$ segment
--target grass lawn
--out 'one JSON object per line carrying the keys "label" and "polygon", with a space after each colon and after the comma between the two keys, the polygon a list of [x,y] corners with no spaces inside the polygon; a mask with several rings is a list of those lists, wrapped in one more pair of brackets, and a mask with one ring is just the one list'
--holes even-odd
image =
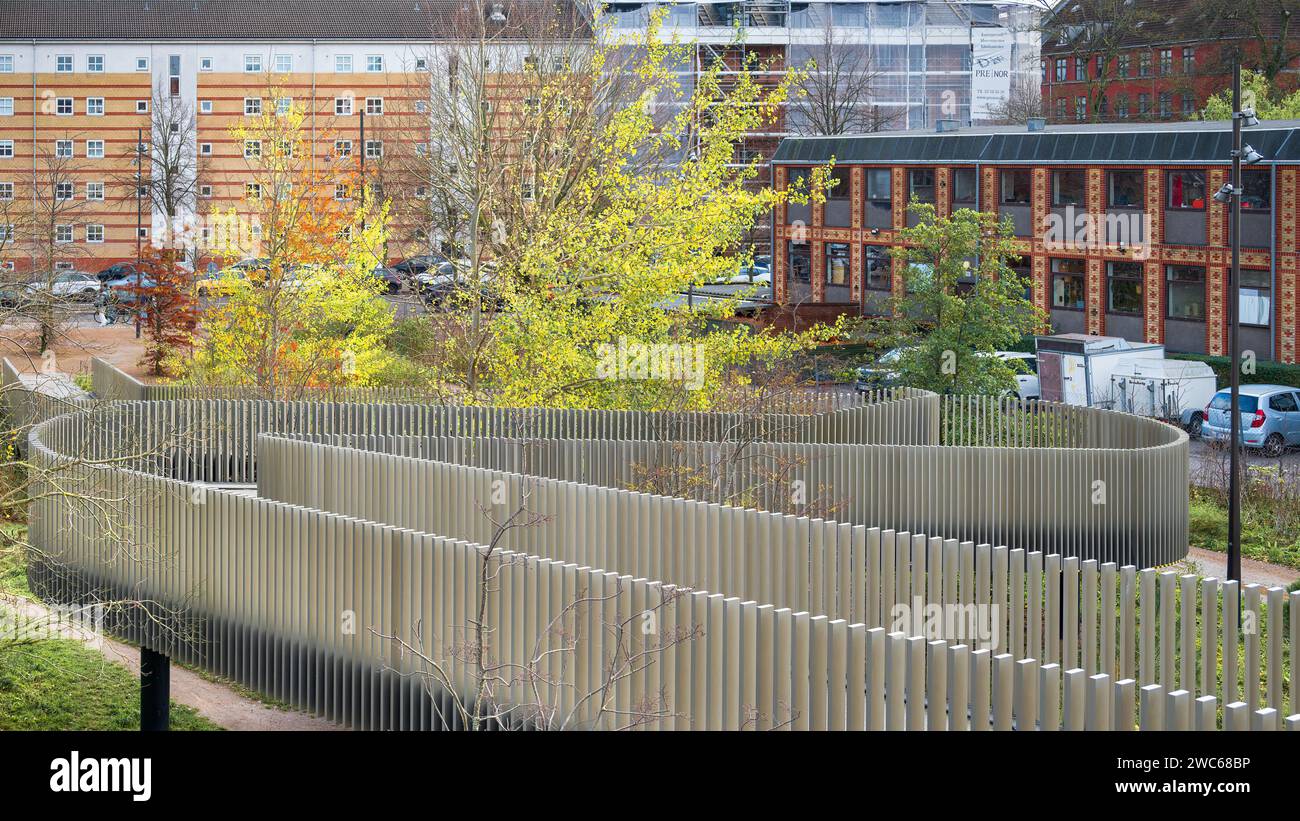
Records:
{"label": "grass lawn", "polygon": [[[139,730],[139,680],[127,669],[106,660],[98,651],[72,640],[46,640],[25,647],[0,650],[0,730]],[[171,727],[175,730],[216,730],[220,728],[191,709],[173,702],[171,706]]]}
{"label": "grass lawn", "polygon": [[[1300,511],[1291,502],[1247,494],[1243,500],[1242,513],[1242,554],[1247,558],[1300,569]],[[1194,486],[1191,490],[1189,513],[1189,541],[1192,546],[1218,552],[1225,552],[1227,539],[1227,507],[1218,493]]]}

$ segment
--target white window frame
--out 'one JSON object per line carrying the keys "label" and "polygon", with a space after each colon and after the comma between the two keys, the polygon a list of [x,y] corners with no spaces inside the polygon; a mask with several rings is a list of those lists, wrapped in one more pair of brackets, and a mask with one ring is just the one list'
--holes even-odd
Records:
{"label": "white window frame", "polygon": [[[105,73],[106,67],[106,56],[102,54],[90,54],[86,56],[87,69],[87,73]],[[95,68],[95,60],[98,60],[98,68]]]}
{"label": "white window frame", "polygon": [[105,98],[101,97],[86,97],[86,114],[89,116],[104,116],[105,112]]}
{"label": "white window frame", "polygon": [[[293,73],[293,53],[281,53],[276,53],[273,58],[274,69],[274,73],[281,74]],[[287,67],[282,67],[282,61],[287,61]]]}
{"label": "white window frame", "polygon": [[101,139],[96,140],[86,140],[86,157],[92,159],[101,159],[105,157],[105,141]]}
{"label": "white window frame", "polygon": [[[93,244],[102,244],[105,240],[105,229],[103,224],[87,224],[85,230],[86,242]],[[98,234],[98,239],[95,238],[95,234]]]}
{"label": "white window frame", "polygon": [[72,201],[75,197],[75,191],[74,184],[69,181],[60,181],[55,183],[55,202],[65,202]]}
{"label": "white window frame", "polygon": [[75,237],[73,226],[70,224],[57,224],[55,227],[55,235],[54,240],[56,244],[68,244],[73,242]]}
{"label": "white window frame", "polygon": [[205,56],[199,58],[199,72],[212,72],[214,63],[212,56]]}
{"label": "white window frame", "polygon": [[261,116],[262,112],[262,98],[258,97],[245,97],[243,100],[243,116]]}
{"label": "white window frame", "polygon": [[98,181],[87,181],[85,191],[85,199],[90,202],[103,202],[105,199],[105,183]]}
{"label": "white window frame", "polygon": [[212,156],[212,143],[200,143],[199,150],[200,156]]}
{"label": "white window frame", "polygon": [[384,59],[383,55],[367,55],[366,60],[366,69],[367,73],[380,73],[384,72]]}
{"label": "white window frame", "polygon": [[55,140],[55,150],[54,157],[60,159],[65,159],[72,158],[75,153],[75,144],[73,140]]}
{"label": "white window frame", "polygon": [[55,271],[72,271],[76,269],[73,263],[69,261],[60,261],[55,263]]}
{"label": "white window frame", "polygon": [[0,201],[13,201],[15,188],[12,181],[4,180],[6,181],[0,181]]}
{"label": "white window frame", "polygon": [[337,54],[335,57],[335,73],[353,73],[353,58],[351,54]]}
{"label": "white window frame", "polygon": [[292,113],[293,101],[293,97],[283,97],[275,99],[275,106],[276,116],[287,116]]}
{"label": "white window frame", "polygon": [[212,186],[206,184],[199,186],[199,194],[198,194],[200,198],[210,198],[212,195]]}
{"label": "white window frame", "polygon": [[14,141],[10,139],[11,140],[0,140],[0,159],[10,159],[14,157]]}
{"label": "white window frame", "polygon": [[366,97],[365,102],[367,116],[382,116],[384,113],[384,97]]}
{"label": "white window frame", "polygon": [[246,139],[243,145],[243,157],[246,159],[260,159],[262,155],[261,148],[262,150],[261,140],[253,139]]}
{"label": "white window frame", "polygon": [[364,150],[367,159],[379,159],[383,157],[383,140],[366,140]]}
{"label": "white window frame", "polygon": [[262,56],[259,54],[243,54],[243,69],[244,73],[260,73],[262,70]]}
{"label": "white window frame", "polygon": [[14,97],[0,97],[0,116],[13,116],[14,112]]}
{"label": "white window frame", "polygon": [[334,144],[335,156],[340,157],[348,157],[352,156],[353,144],[351,139],[336,139]]}
{"label": "white window frame", "polygon": [[0,54],[0,73],[14,73],[14,55],[10,54]]}
{"label": "white window frame", "polygon": [[254,182],[245,182],[245,199],[252,199],[254,200],[261,199],[263,195],[262,187],[260,183]]}
{"label": "white window frame", "polygon": [[138,72],[145,72],[149,71],[150,59],[146,56],[142,57],[137,55],[135,62],[135,70]]}
{"label": "white window frame", "polygon": [[213,113],[213,100],[202,100],[200,103],[200,114],[209,114]]}
{"label": "white window frame", "polygon": [[149,112],[149,100],[136,100],[136,114],[145,114]]}
{"label": "white window frame", "polygon": [[56,58],[55,73],[73,73],[75,69],[74,55],[68,54],[58,54]]}
{"label": "white window frame", "polygon": [[349,116],[353,114],[354,108],[354,97],[348,95],[335,97],[335,116]]}
{"label": "white window frame", "polygon": [[56,116],[72,116],[75,111],[75,102],[73,97],[57,97],[55,100],[55,112]]}

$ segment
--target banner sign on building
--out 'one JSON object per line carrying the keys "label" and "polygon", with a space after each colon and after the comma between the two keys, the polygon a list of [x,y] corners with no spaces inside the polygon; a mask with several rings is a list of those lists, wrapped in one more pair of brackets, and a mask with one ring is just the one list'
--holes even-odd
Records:
{"label": "banner sign on building", "polygon": [[971,31],[973,55],[972,62],[971,119],[976,121],[993,118],[990,109],[1004,102],[1010,94],[1011,62],[1013,35],[1009,29],[998,27],[973,27]]}

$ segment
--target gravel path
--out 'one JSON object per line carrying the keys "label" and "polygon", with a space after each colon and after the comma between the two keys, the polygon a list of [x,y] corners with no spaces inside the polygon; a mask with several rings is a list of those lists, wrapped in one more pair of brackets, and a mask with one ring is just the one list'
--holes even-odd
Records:
{"label": "gravel path", "polygon": [[[1242,562],[1242,583],[1258,583],[1267,587],[1280,586],[1284,588],[1300,577],[1300,571],[1287,567],[1258,561],[1243,557]],[[1222,579],[1226,578],[1226,554],[1193,547],[1189,551],[1188,559],[1196,564],[1196,570],[1200,575]]]}

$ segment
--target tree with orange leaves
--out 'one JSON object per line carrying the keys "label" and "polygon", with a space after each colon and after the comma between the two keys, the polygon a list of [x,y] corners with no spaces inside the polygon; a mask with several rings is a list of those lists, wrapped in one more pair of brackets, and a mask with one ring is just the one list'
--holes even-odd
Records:
{"label": "tree with orange leaves", "polygon": [[193,347],[195,333],[200,317],[199,305],[192,294],[192,275],[177,263],[175,250],[145,246],[141,260],[141,275],[138,286],[134,280],[120,288],[133,308],[141,313],[142,328],[147,339],[139,364],[147,366],[154,376],[167,376],[181,367],[176,358]]}
{"label": "tree with orange leaves", "polygon": [[304,109],[296,103],[280,104],[282,91],[268,83],[269,104],[260,116],[246,117],[230,129],[232,136],[242,147],[247,166],[243,207],[216,218],[218,253],[225,258],[245,260],[239,275],[227,273],[226,299],[208,308],[202,323],[202,343],[189,374],[190,381],[256,387],[271,394],[292,397],[311,387],[372,384],[390,358],[383,344],[392,326],[392,309],[379,296],[384,284],[370,273],[382,262],[389,211],[334,162],[312,162]]}

